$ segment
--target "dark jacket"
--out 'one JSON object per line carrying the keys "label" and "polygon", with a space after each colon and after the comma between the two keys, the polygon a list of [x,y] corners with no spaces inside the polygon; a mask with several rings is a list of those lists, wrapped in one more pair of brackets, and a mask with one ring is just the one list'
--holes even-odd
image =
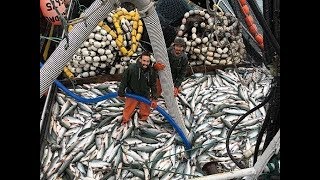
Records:
{"label": "dark jacket", "polygon": [[[145,70],[143,69],[141,64],[138,60],[137,63],[130,64],[128,68],[123,72],[121,83],[118,90],[118,95],[121,96],[125,96],[125,93],[131,93],[148,98],[149,99],[151,98],[155,100],[157,99],[156,88],[156,73],[153,68],[149,67]],[[151,90],[151,95],[150,93]]]}
{"label": "dark jacket", "polygon": [[174,85],[174,87],[179,87],[183,81],[185,76],[186,76],[187,71],[188,59],[186,53],[183,52],[180,56],[177,57],[174,55],[173,48],[172,46],[167,49],[167,51],[169,60],[171,71],[172,76]]}

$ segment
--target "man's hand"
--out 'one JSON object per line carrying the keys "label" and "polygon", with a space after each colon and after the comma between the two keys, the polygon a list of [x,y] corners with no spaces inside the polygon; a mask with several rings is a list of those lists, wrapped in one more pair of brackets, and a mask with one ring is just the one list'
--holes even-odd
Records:
{"label": "man's hand", "polygon": [[150,107],[154,109],[157,107],[157,101],[156,100],[152,100],[151,103]]}
{"label": "man's hand", "polygon": [[127,97],[122,96],[118,96],[119,98],[120,99],[125,102],[126,98]]}
{"label": "man's hand", "polygon": [[161,62],[156,62],[153,67],[155,67],[153,68],[157,71],[163,70],[165,68],[165,64],[159,63]]}

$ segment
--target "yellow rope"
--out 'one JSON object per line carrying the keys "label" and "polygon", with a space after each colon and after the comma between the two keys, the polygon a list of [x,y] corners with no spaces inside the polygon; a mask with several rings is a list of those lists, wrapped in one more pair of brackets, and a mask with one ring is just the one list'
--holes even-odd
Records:
{"label": "yellow rope", "polygon": [[[51,41],[49,38],[48,41],[47,41],[43,55],[43,60],[46,61],[47,59],[49,49],[51,44]],[[49,35],[50,38],[52,37],[54,28],[54,26],[52,23]]]}
{"label": "yellow rope", "polygon": [[[140,16],[137,10],[132,11],[128,12],[123,8],[119,9],[113,14],[112,18],[117,34],[116,40],[116,44],[118,47],[123,56],[132,56],[136,51],[138,46],[138,42],[141,38],[141,35],[143,31],[143,24],[141,20],[140,21]],[[121,24],[122,19],[132,20],[133,21],[131,35],[131,47],[128,51],[123,43],[124,38],[122,37],[124,36]]]}

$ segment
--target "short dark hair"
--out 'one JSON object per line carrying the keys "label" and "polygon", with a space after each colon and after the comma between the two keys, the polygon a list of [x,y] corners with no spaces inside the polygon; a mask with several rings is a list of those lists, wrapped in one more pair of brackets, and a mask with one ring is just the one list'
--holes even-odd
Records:
{"label": "short dark hair", "polygon": [[145,52],[142,52],[141,57],[144,56],[149,56],[150,58],[151,54],[151,53],[147,51],[143,51]]}
{"label": "short dark hair", "polygon": [[173,44],[175,45],[179,45],[183,47],[187,46],[186,45],[186,44],[183,38],[179,37],[176,37],[174,40]]}

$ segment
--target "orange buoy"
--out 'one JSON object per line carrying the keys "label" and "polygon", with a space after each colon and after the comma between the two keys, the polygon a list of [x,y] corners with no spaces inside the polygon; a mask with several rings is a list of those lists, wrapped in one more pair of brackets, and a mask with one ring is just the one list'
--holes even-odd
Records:
{"label": "orange buoy", "polygon": [[242,5],[242,10],[244,14],[249,15],[250,12],[249,7],[248,5],[244,5],[243,7]]}
{"label": "orange buoy", "polygon": [[254,23],[253,17],[251,15],[247,15],[249,16],[246,16],[245,21],[248,27],[252,26]]}
{"label": "orange buoy", "polygon": [[[40,0],[40,8],[43,15],[46,19],[46,20],[54,25],[61,25],[61,22],[59,18],[58,14],[54,8],[50,0]],[[58,11],[62,16],[65,16],[66,14],[66,8],[64,2],[64,0],[51,0],[56,3],[54,4]]]}
{"label": "orange buoy", "polygon": [[263,45],[263,38],[261,34],[257,34],[255,37],[256,42],[257,41],[260,46],[261,46],[262,43]]}
{"label": "orange buoy", "polygon": [[239,1],[241,5],[242,6],[246,5],[246,0],[239,0]]}
{"label": "orange buoy", "polygon": [[246,0],[238,0],[238,2],[241,6],[241,10],[245,17],[245,23],[246,23],[248,28],[249,28],[250,33],[254,38],[257,42],[260,48],[264,48],[263,40],[263,36],[258,32],[257,27],[252,16],[250,14],[250,9],[248,5]]}
{"label": "orange buoy", "polygon": [[249,27],[249,30],[252,35],[256,35],[258,32],[257,31],[257,27],[254,23],[253,25]]}

